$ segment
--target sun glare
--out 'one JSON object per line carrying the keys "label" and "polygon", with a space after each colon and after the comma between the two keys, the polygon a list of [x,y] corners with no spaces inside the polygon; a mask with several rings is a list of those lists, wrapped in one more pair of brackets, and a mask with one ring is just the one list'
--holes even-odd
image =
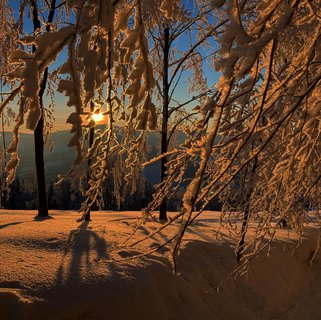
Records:
{"label": "sun glare", "polygon": [[104,115],[101,113],[94,113],[93,115],[92,113],[92,118],[96,123],[102,121],[104,119]]}

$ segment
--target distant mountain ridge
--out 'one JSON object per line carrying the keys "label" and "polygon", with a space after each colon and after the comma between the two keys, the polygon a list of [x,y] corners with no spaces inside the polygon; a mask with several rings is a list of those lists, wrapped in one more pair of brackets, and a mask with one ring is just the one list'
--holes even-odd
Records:
{"label": "distant mountain ridge", "polygon": [[[66,174],[72,166],[76,155],[75,149],[71,147],[68,147],[68,143],[71,137],[71,133],[67,130],[55,132],[50,135],[52,143],[52,151],[50,151],[48,147],[45,147],[45,170],[47,182],[55,180],[58,174]],[[17,174],[24,179],[29,179],[33,176],[36,176],[34,157],[34,141],[33,134],[23,133],[19,133],[19,152],[20,164],[17,171]],[[159,151],[160,137],[156,132],[150,132],[148,135],[148,143],[149,149],[148,154],[150,158],[157,155]],[[144,172],[146,178],[152,183],[159,183],[159,178],[160,164],[157,162],[147,166]],[[185,140],[185,136],[183,132],[178,132],[175,138],[175,145],[179,145]],[[5,135],[7,147],[9,146],[11,140],[12,134],[11,132],[6,132]]]}

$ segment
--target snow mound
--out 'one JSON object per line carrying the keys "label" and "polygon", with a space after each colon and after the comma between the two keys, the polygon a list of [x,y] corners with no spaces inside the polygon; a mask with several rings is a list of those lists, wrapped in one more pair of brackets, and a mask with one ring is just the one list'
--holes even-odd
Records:
{"label": "snow mound", "polygon": [[[33,219],[35,212],[27,211],[0,211],[0,319],[24,320],[53,319],[179,319],[318,319],[321,312],[321,274],[320,255],[316,254],[311,266],[309,261],[317,245],[310,235],[315,229],[307,230],[306,238],[298,249],[295,239],[282,230],[270,249],[270,257],[263,255],[255,259],[247,276],[228,281],[217,290],[216,285],[225,280],[237,266],[232,243],[223,238],[218,240],[218,213],[208,212],[192,226],[187,234],[181,254],[178,260],[180,275],[173,275],[166,259],[166,251],[135,260],[108,262],[112,260],[129,257],[134,254],[154,247],[169,237],[172,230],[163,233],[132,249],[118,247],[131,233],[140,212],[94,212],[90,223],[80,225],[75,221],[78,216],[76,212],[51,212],[52,219],[37,221]],[[159,223],[153,222],[140,228],[134,240],[155,230]]]}

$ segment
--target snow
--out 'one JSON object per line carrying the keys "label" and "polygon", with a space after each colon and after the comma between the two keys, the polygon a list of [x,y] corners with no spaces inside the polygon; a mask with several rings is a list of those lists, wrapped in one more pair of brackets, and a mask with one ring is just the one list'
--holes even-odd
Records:
{"label": "snow", "polygon": [[160,11],[163,12],[164,16],[168,19],[171,19],[173,16],[174,7],[172,1],[173,0],[163,0],[160,7]]}
{"label": "snow", "polygon": [[[311,267],[307,263],[317,244],[307,239],[294,253],[296,245],[294,236],[287,230],[280,230],[276,240],[272,245],[269,259],[265,254],[256,259],[247,276],[228,281],[216,291],[215,286],[226,279],[237,265],[231,242],[227,240],[224,228],[219,225],[219,212],[205,212],[186,233],[178,263],[180,275],[175,275],[171,272],[166,255],[167,249],[138,259],[123,261],[108,261],[129,257],[143,251],[149,251],[170,236],[174,227],[130,249],[120,246],[131,233],[141,212],[92,212],[92,221],[82,224],[76,223],[79,213],[68,211],[52,211],[50,219],[34,220],[35,211],[8,211],[0,210],[0,319],[186,319],[265,319],[269,318],[286,319],[317,319],[320,311],[320,255],[317,254]],[[157,222],[149,222],[141,227],[139,231],[128,244],[153,231],[161,225]],[[315,230],[309,229],[307,235]]]}

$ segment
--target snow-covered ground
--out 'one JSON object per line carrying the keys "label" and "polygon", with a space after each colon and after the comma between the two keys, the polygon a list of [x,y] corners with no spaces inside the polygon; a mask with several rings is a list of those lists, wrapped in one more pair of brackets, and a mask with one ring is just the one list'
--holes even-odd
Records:
{"label": "snow-covered ground", "polygon": [[[167,229],[132,248],[120,246],[131,234],[140,216],[140,212],[92,212],[92,222],[79,224],[76,220],[79,216],[77,212],[51,211],[52,218],[41,221],[34,220],[35,211],[1,211],[0,213],[0,319],[131,319],[262,319],[319,319],[321,312],[321,274],[320,255],[316,257],[311,267],[306,264],[316,246],[315,240],[305,240],[298,250],[293,251],[296,243],[288,231],[279,231],[278,240],[273,243],[270,257],[262,256],[255,260],[247,276],[229,281],[217,290],[212,288],[226,278],[237,265],[231,242],[227,240],[218,222],[219,212],[205,212],[187,232],[178,262],[180,275],[173,275],[166,257],[166,248],[147,256],[132,260],[114,261],[152,250],[171,236],[175,227]],[[149,234],[161,225],[157,222],[151,222],[142,226],[128,244]]]}

